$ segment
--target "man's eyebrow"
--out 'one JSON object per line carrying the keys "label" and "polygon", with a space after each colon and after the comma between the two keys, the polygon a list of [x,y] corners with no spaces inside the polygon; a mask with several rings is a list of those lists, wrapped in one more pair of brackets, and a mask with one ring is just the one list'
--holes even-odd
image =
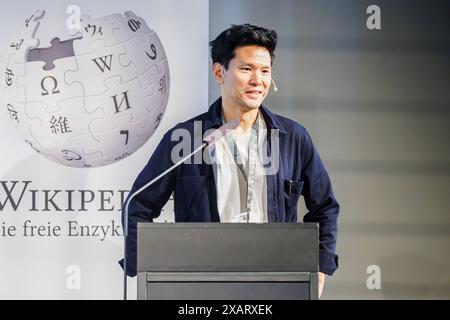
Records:
{"label": "man's eyebrow", "polygon": [[[252,63],[248,62],[243,61],[245,62],[240,63],[240,66],[249,66],[255,68],[256,68],[259,66]],[[272,66],[268,65],[261,65],[262,68],[269,68]]]}

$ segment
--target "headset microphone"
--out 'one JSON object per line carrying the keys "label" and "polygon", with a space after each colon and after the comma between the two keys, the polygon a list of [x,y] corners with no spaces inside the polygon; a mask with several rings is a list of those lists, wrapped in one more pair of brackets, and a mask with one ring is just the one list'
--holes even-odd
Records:
{"label": "headset microphone", "polygon": [[274,80],[273,78],[272,81],[275,93],[276,92],[278,92],[278,89]]}

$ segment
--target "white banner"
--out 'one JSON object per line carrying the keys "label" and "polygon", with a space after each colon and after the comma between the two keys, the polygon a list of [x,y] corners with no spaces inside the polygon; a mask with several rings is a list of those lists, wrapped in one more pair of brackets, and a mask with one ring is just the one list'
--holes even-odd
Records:
{"label": "white banner", "polygon": [[[14,104],[3,101],[0,110],[0,211],[0,299],[122,299],[123,272],[117,261],[123,257],[123,243],[121,221],[121,209],[123,202],[137,175],[147,162],[153,151],[165,132],[174,125],[206,111],[208,107],[208,75],[209,69],[208,40],[208,0],[177,1],[133,0],[123,2],[95,1],[34,1],[31,8],[29,1],[17,0],[13,2],[2,1],[3,12],[1,18],[0,38],[3,51],[20,45],[20,39],[13,45],[11,38],[38,9],[47,10],[36,36],[40,41],[39,48],[49,47],[52,39],[59,36],[61,41],[67,40],[72,30],[66,28],[77,24],[77,9],[83,15],[87,14],[93,19],[131,10],[146,21],[149,28],[156,32],[164,48],[170,72],[170,93],[166,110],[154,134],[136,151],[124,159],[105,166],[87,168],[76,168],[58,164],[38,154],[16,130],[18,118]],[[29,83],[17,82],[25,88],[28,95],[26,100],[30,131],[34,132],[38,115],[33,115],[39,104],[30,105],[32,88],[28,88]],[[62,117],[47,125],[54,135],[71,131],[66,120]],[[85,76],[79,82],[84,88],[84,93],[103,85],[93,77]],[[127,97],[120,91],[115,104],[117,113],[129,107]],[[50,78],[42,81],[38,90],[54,92],[55,81]],[[101,55],[96,63],[102,73],[110,66],[108,57]],[[173,221],[171,200],[159,220]],[[129,280],[129,298],[136,298],[136,278]],[[130,19],[128,27],[134,32],[142,26],[137,19]],[[150,46],[146,55],[151,59],[158,49]],[[90,28],[88,32],[106,34],[106,29]],[[28,77],[27,72],[33,72],[30,67],[20,71],[23,78]],[[108,116],[97,114],[98,118],[108,124]],[[5,82],[11,77],[4,63]],[[119,139],[132,139],[126,132]],[[105,150],[102,154],[104,159],[108,156]],[[70,159],[66,152],[64,160]],[[139,77],[139,81],[144,82],[143,77]]]}

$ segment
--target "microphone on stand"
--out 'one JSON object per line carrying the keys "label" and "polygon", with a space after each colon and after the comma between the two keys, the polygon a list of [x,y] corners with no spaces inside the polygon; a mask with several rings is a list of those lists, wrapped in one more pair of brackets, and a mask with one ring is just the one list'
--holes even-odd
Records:
{"label": "microphone on stand", "polygon": [[128,199],[125,204],[124,211],[124,258],[123,262],[124,276],[124,293],[123,291],[124,300],[127,300],[127,247],[126,242],[128,235],[128,208],[130,203],[132,199],[144,190],[159,180],[167,174],[179,166],[187,160],[198,152],[204,149],[204,148],[212,146],[213,144],[225,136],[228,130],[232,130],[236,128],[240,123],[239,119],[235,118],[222,125],[222,126],[215,130],[205,138],[203,140],[201,145],[197,147],[194,151],[176,163],[140,188],[133,193]]}

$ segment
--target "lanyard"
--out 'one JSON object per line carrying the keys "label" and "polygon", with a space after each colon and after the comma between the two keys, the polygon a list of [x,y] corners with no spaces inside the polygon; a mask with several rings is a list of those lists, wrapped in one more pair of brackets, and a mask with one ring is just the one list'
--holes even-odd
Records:
{"label": "lanyard", "polygon": [[[251,203],[253,196],[256,172],[256,164],[258,157],[258,151],[259,133],[260,123],[259,125],[260,118],[259,113],[254,125],[252,126],[250,140],[248,150],[248,175],[246,172],[236,144],[231,132],[227,132],[226,136],[226,140],[229,148],[233,156],[234,160],[236,164],[243,176],[245,180],[247,185],[246,202],[246,209],[244,213],[241,213],[241,217],[242,215],[248,224],[250,220]],[[222,111],[222,123],[225,123],[225,120]]]}

